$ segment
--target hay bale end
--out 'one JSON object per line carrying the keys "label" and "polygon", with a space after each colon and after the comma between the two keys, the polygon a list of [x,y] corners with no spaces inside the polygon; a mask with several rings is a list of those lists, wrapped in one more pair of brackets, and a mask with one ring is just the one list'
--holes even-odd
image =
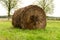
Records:
{"label": "hay bale end", "polygon": [[12,25],[17,28],[28,29],[45,29],[46,25],[46,17],[45,13],[43,9],[36,5],[29,5],[29,6],[22,8],[19,9],[15,11],[13,16],[12,17]]}

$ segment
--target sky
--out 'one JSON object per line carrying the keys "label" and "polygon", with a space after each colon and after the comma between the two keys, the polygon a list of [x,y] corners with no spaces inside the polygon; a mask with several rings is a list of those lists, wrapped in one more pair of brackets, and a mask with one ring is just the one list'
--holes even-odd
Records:
{"label": "sky", "polygon": [[[60,0],[54,0],[54,13],[50,14],[46,14],[49,16],[58,17],[60,17],[60,7],[59,3],[60,5]],[[33,4],[33,2],[36,2],[38,0],[22,0],[20,5],[20,3],[18,3],[19,7],[18,5],[19,8],[27,6]],[[7,15],[7,11],[1,3],[0,4],[0,16],[2,16]],[[12,10],[12,12],[13,14],[14,10]]]}
{"label": "sky", "polygon": [[7,12],[5,8],[4,8],[2,4],[0,4],[0,16],[6,15]]}
{"label": "sky", "polygon": [[48,14],[48,16],[59,17],[60,17],[60,0],[54,0],[54,13],[50,14]]}

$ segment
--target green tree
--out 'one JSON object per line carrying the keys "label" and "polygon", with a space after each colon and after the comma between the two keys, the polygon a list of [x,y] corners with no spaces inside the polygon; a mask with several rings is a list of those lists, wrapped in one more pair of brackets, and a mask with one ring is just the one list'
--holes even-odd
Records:
{"label": "green tree", "polygon": [[44,9],[45,13],[52,13],[54,9],[54,7],[53,0],[38,0],[38,5],[42,7]]}
{"label": "green tree", "polygon": [[17,4],[18,0],[0,0],[0,1],[7,10],[8,12],[8,21],[10,17],[10,13],[11,9],[13,9]]}

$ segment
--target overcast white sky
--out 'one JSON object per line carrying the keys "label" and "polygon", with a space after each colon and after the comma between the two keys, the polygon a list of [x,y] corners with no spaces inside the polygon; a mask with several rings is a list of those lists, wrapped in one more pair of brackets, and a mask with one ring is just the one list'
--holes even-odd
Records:
{"label": "overcast white sky", "polygon": [[54,0],[54,5],[55,3],[54,8],[55,6],[54,11],[54,13],[53,13],[47,16],[49,16],[60,17],[60,0]]}
{"label": "overcast white sky", "polygon": [[[54,13],[50,14],[47,15],[49,16],[60,17],[60,0],[54,0],[55,8],[54,9]],[[22,0],[22,3],[21,1],[22,4],[17,4],[21,6],[18,7],[24,7],[28,5],[30,5],[37,0]],[[7,15],[7,11],[6,10],[0,2],[0,16]]]}

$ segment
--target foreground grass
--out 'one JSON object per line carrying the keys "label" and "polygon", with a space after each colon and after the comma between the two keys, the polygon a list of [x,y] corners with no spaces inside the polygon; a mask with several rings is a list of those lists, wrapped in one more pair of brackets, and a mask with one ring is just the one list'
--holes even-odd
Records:
{"label": "foreground grass", "polygon": [[0,21],[0,40],[60,40],[60,21],[55,21],[49,20],[48,22],[47,20],[47,25],[45,30],[39,30],[41,29],[33,30],[25,30],[21,29],[13,28],[13,26],[12,26],[10,21]]}

